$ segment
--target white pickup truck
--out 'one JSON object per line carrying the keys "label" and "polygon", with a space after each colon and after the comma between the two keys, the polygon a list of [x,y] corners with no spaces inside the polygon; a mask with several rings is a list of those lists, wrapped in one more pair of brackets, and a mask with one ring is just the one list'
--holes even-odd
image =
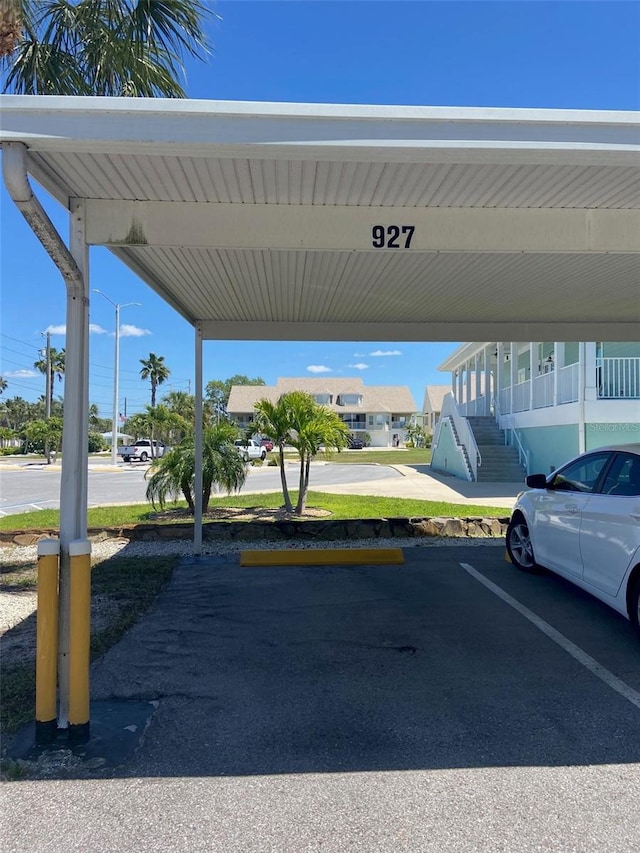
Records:
{"label": "white pickup truck", "polygon": [[153,441],[153,452],[152,449],[152,443],[150,440],[142,439],[137,441],[132,445],[124,445],[118,448],[118,455],[122,457],[125,462],[136,461],[146,462],[153,458],[159,458],[163,456],[167,449],[162,442]]}
{"label": "white pickup truck", "polygon": [[258,442],[252,439],[248,441],[239,439],[235,441],[235,445],[239,453],[244,461],[247,462],[253,459],[258,459],[265,460],[267,453],[267,449]]}

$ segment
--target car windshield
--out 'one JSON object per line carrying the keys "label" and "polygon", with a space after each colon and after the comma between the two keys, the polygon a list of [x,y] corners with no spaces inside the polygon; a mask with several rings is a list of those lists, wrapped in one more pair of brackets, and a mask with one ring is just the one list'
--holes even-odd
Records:
{"label": "car windshield", "polygon": [[551,483],[553,490],[591,493],[595,489],[600,476],[609,457],[610,453],[598,453],[572,462],[556,474]]}

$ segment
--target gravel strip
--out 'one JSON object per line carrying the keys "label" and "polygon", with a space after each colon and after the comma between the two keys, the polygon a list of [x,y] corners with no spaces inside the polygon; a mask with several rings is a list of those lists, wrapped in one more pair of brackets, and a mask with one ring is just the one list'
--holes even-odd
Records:
{"label": "gravel strip", "polygon": [[[505,546],[502,539],[479,539],[443,537],[410,537],[406,538],[377,538],[322,541],[314,540],[279,540],[233,541],[203,542],[202,549],[203,556],[224,556],[234,554],[244,550],[262,550],[336,548],[405,548],[439,546],[471,545],[482,546]],[[126,548],[126,557],[143,557],[176,554],[182,556],[192,556],[192,540],[140,541],[130,541],[126,539],[109,539],[92,543],[92,555],[94,560],[101,560],[115,556]],[[11,545],[0,548],[0,565],[17,566],[37,562],[37,545],[29,546],[20,546]]]}

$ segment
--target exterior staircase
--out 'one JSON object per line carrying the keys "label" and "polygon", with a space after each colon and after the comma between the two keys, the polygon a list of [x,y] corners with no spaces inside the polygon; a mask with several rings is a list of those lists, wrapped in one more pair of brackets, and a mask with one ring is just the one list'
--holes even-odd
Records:
{"label": "exterior staircase", "polygon": [[517,449],[504,443],[504,434],[492,417],[470,416],[467,419],[472,430],[481,455],[481,465],[478,469],[478,482],[524,482],[526,474],[524,467],[520,464]]}

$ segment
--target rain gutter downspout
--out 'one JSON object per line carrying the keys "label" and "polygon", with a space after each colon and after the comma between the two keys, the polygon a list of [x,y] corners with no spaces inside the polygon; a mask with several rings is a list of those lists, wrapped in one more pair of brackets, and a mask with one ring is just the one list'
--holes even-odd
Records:
{"label": "rain gutter downspout", "polygon": [[88,288],[88,255],[84,232],[84,209],[82,201],[71,200],[71,251],[66,245],[31,188],[27,168],[27,146],[21,142],[2,142],[2,165],[4,182],[10,196],[61,273],[66,287],[66,344],[64,410],[60,504],[60,542],[61,548],[59,614],[59,650],[58,665],[59,699],[58,728],[66,729],[69,724],[70,562],[69,546],[73,541],[85,539],[87,534],[87,491],[88,469],[87,445],[88,415],[88,327],[89,311]]}

